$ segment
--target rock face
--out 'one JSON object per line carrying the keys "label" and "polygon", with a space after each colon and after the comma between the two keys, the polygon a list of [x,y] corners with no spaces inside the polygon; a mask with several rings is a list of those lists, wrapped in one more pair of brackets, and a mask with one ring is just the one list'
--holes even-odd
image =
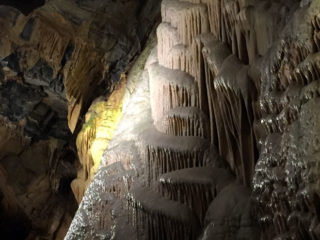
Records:
{"label": "rock face", "polygon": [[[319,49],[318,30],[318,13],[320,6],[318,1],[259,1],[163,0],[161,6],[162,22],[157,29],[158,44],[147,60],[139,81],[132,80],[136,85],[129,104],[123,106],[123,117],[118,126],[113,139],[106,151],[97,174],[87,190],[65,239],[126,239],[128,235],[133,239],[319,239],[318,135],[318,53]],[[136,106],[137,114],[131,106]]]}
{"label": "rock face", "polygon": [[[250,185],[257,153],[252,125],[254,121],[255,112],[250,103],[257,98],[255,84],[248,76],[249,67],[228,50],[228,44],[222,44],[210,29],[208,10],[210,3],[196,3],[180,1],[162,1],[162,22],[157,29],[158,45],[150,53],[138,81],[128,75],[128,86],[135,80],[135,89],[127,94],[130,101],[123,108],[123,117],[118,125],[113,138],[102,159],[100,167],[81,203],[65,239],[125,239],[129,236],[133,239],[231,239],[259,239],[260,231],[254,216],[250,189],[239,183]],[[221,106],[220,111],[211,106],[213,95]],[[214,52],[219,46],[222,59],[211,61],[215,56]],[[232,111],[244,112],[242,116],[224,115]],[[233,106],[225,105],[231,98],[239,101]],[[217,127],[218,121],[221,117],[221,129]],[[237,136],[242,131],[246,131],[243,136]],[[224,135],[221,142],[218,136]],[[213,144],[219,142],[217,147]]]}
{"label": "rock face", "polygon": [[59,104],[67,107],[69,128],[73,132],[77,125],[80,115],[87,110],[93,100],[101,94],[106,94],[120,78],[121,73],[125,72],[130,61],[139,53],[147,35],[157,18],[160,3],[156,1],[91,1],[56,1],[49,1],[43,6],[37,9],[27,16],[22,15],[16,10],[2,5],[0,11],[1,33],[0,56],[4,70],[13,71],[10,77],[6,74],[9,80],[15,74],[21,77],[28,84],[35,85],[42,88],[47,98],[50,106],[58,105],[57,101],[63,101]]}
{"label": "rock face", "polygon": [[86,120],[82,127],[82,128],[77,137],[76,143],[79,159],[82,166],[78,171],[77,178],[73,181],[71,186],[78,203],[80,203],[88,184],[91,182],[99,166],[103,154],[113,136],[114,131],[118,123],[122,116],[123,97],[126,86],[126,79],[124,76],[108,98],[108,100],[98,99],[91,106],[85,116]]}
{"label": "rock face", "polygon": [[0,222],[1,238],[6,239],[30,239],[49,238],[60,239],[64,236],[73,216],[76,207],[72,193],[68,190],[68,186],[76,174],[73,163],[77,159],[74,153],[63,141],[55,139],[43,140],[34,143],[30,142],[29,138],[23,136],[23,127],[19,125],[15,125],[0,117],[0,196]]}
{"label": "rock face", "polygon": [[275,43],[273,47],[261,63],[261,93],[259,99],[262,114],[261,123],[266,135],[261,142],[261,151],[254,178],[253,185],[254,195],[258,203],[264,230],[274,237],[286,239],[319,239],[319,219],[318,208],[319,204],[318,165],[319,133],[318,129],[319,119],[317,106],[319,102],[318,93],[318,62],[317,57],[319,53],[318,36],[318,21],[319,2],[315,1],[310,2],[302,1],[299,7],[291,16],[290,25],[283,33],[279,41]]}
{"label": "rock face", "polygon": [[[118,83],[142,48],[154,24],[160,18],[160,2],[152,0],[106,1],[101,0],[89,1],[58,0],[42,1],[10,1],[2,0],[0,4],[0,223],[1,239],[63,239],[76,210],[76,200],[80,201],[99,164],[102,155],[112,136],[113,131],[121,115],[122,97],[125,85]],[[93,128],[85,129],[91,122],[96,122]]]}
{"label": "rock face", "polygon": [[[77,149],[81,165],[72,184],[74,195],[80,204],[65,238],[67,240],[92,239],[172,240],[217,239],[225,240],[320,239],[319,138],[320,134],[319,99],[320,2],[316,0],[162,0],[161,5],[161,22],[146,42],[147,36],[156,21],[160,0],[92,1],[50,0],[42,7],[25,16],[13,8],[0,7],[0,114],[6,117],[0,130],[0,180],[1,217],[7,220],[4,231],[14,225],[18,226],[17,237],[45,237],[29,229],[36,229],[46,233],[48,239],[57,239],[64,234],[72,213],[56,199],[63,196],[63,182],[69,182],[75,175],[70,146],[57,143],[70,140],[68,128],[77,135]],[[50,216],[47,222],[38,221],[44,216]],[[94,100],[99,95],[108,96]],[[42,192],[37,198],[35,192]],[[21,178],[11,179],[20,174]]]}

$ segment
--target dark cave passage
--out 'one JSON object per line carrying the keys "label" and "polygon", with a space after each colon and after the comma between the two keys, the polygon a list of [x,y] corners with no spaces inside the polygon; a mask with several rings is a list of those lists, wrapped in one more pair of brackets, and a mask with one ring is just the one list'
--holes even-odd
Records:
{"label": "dark cave passage", "polygon": [[45,4],[45,0],[26,0],[22,1],[18,0],[0,0],[0,5],[4,5],[11,6],[17,9],[25,15],[27,15],[33,11],[33,10],[42,6]]}

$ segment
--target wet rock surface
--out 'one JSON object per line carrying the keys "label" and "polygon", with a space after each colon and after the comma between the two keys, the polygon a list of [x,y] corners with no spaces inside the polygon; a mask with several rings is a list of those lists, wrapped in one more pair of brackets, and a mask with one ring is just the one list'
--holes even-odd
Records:
{"label": "wet rock surface", "polygon": [[[66,187],[76,175],[70,151],[66,151],[66,145],[52,145],[51,138],[66,140],[70,137],[67,127],[76,134],[83,127],[78,137],[78,152],[81,164],[77,170],[77,178],[73,183],[73,191],[80,204],[65,238],[69,240],[88,239],[120,239],[154,240],[217,239],[225,240],[244,239],[320,239],[319,220],[320,214],[319,163],[319,60],[320,38],[319,1],[197,0],[129,1],[68,1],[52,0],[27,16],[12,8],[0,6],[0,113],[15,124],[12,128],[19,132],[9,143],[3,139],[9,136],[5,127],[0,138],[0,174],[9,182],[8,187],[0,183],[1,208],[10,202],[3,215],[10,219],[8,226],[16,224],[19,228],[16,235],[33,237],[38,235],[30,226],[41,229],[49,235],[64,236],[71,214],[55,199],[68,196]],[[91,104],[98,95],[116,94],[118,79],[127,79],[124,95],[116,97],[115,111],[122,111],[122,119],[103,113],[111,106],[102,104],[101,97]],[[31,153],[38,153],[41,144],[50,150],[37,154],[46,156],[48,162],[35,158],[36,166],[27,164]],[[143,50],[147,37],[159,14],[160,3],[162,21],[150,38]],[[51,216],[45,226],[38,221],[43,215]],[[45,201],[49,207],[43,212],[33,205],[43,206]],[[12,179],[7,172],[21,175],[21,179]],[[31,203],[34,191],[43,193]],[[112,139],[106,134],[112,128]],[[133,66],[132,60],[139,55]],[[58,211],[51,212],[54,205]]]}
{"label": "wet rock surface", "polygon": [[[316,65],[318,52],[317,37],[313,34],[318,31],[316,23],[318,18],[314,11],[319,8],[319,4],[315,2],[303,4],[292,17],[291,21],[295,22],[295,25],[285,31],[280,42],[276,43],[270,53],[272,57],[263,59],[264,65],[261,80],[261,93],[260,102],[262,113],[262,122],[266,136],[262,141],[261,152],[253,181],[253,191],[258,204],[263,229],[272,237],[283,239],[315,239],[319,237],[317,208],[318,204],[318,188],[316,184],[317,166],[318,136],[317,89],[318,71]],[[296,22],[297,17],[305,17],[305,22]]]}
{"label": "wet rock surface", "polygon": [[[85,114],[93,101],[102,95],[106,101],[118,82],[129,68],[131,63],[141,51],[151,29],[160,16],[160,2],[151,0],[145,1],[71,1],[36,1],[4,1],[0,2],[0,120],[4,122],[0,127],[0,223],[1,239],[63,239],[76,210],[76,199],[80,200],[86,188],[82,181],[71,190],[71,182],[77,177],[82,179],[82,173],[88,171],[90,176],[83,176],[89,183],[99,164],[96,153],[94,157],[96,164],[93,169],[90,161],[82,154],[79,161],[75,140],[85,121]],[[108,119],[115,112],[122,112],[120,103],[107,113],[97,118],[97,128],[93,143],[95,149],[101,150],[100,158],[112,135],[104,134],[103,127],[109,128]],[[91,113],[99,115],[94,108]],[[119,96],[112,101],[121,100]]]}
{"label": "wet rock surface", "polygon": [[[158,45],[147,61],[144,74],[149,83],[147,94],[150,100],[150,112],[145,115],[152,119],[154,127],[147,126],[143,131],[137,130],[142,126],[137,119],[132,128],[137,134],[129,135],[136,145],[133,156],[120,159],[113,154],[125,143],[125,130],[113,138],[118,148],[106,150],[98,176],[116,163],[122,165],[125,170],[120,173],[124,176],[125,191],[117,186],[122,195],[112,194],[112,211],[117,212],[111,220],[112,225],[104,225],[108,232],[107,239],[124,239],[118,229],[130,233],[133,239],[251,239],[319,239],[319,212],[318,166],[318,74],[318,17],[319,3],[315,1],[222,1],[199,0],[165,1],[161,5],[162,21],[157,30]],[[67,239],[86,238],[88,227],[91,234],[99,232],[83,216],[91,216],[94,220],[92,204],[89,200],[91,196],[96,196],[97,188],[108,184],[94,181],[89,188],[67,235]],[[178,218],[172,208],[181,209],[180,203],[193,211],[194,217],[183,210]],[[133,110],[124,108],[127,118],[120,121],[119,130],[128,123]],[[221,166],[229,177],[224,175],[210,179]],[[219,185],[218,179],[224,179],[226,184],[217,190],[214,186]],[[121,214],[128,215],[128,221],[120,224]],[[179,229],[171,229],[170,221],[175,221]],[[142,172],[136,172],[137,166],[142,167]],[[203,139],[195,141],[194,135]],[[195,142],[199,143],[204,149],[199,148]],[[198,225],[191,220],[198,219]],[[189,224],[188,232],[184,225]],[[197,169],[206,169],[204,173]]]}
{"label": "wet rock surface", "polygon": [[[158,46],[152,50],[138,79],[128,77],[128,86],[134,86],[131,81],[135,81],[136,87],[124,97],[130,101],[123,107],[123,116],[105,153],[96,176],[88,188],[65,239],[82,239],[91,238],[124,239],[129,233],[132,239],[197,239],[203,235],[205,229],[209,228],[206,237],[216,237],[215,233],[219,232],[222,239],[256,239],[261,235],[252,212],[253,208],[250,199],[250,190],[237,183],[234,174],[228,164],[224,164],[218,150],[210,141],[211,137],[208,133],[209,123],[205,100],[200,98],[200,92],[204,92],[202,75],[191,66],[198,66],[197,58],[190,57],[201,54],[201,47],[197,48],[195,37],[203,31],[208,31],[208,28],[193,28],[181,29],[193,18],[205,21],[205,16],[200,17],[205,11],[204,5],[173,1],[163,1],[162,6],[163,23],[157,29]],[[180,43],[179,34],[188,52],[182,52],[181,57],[189,67],[180,68],[175,61],[180,63],[170,51]],[[210,217],[206,218],[211,205],[218,201],[217,206],[228,199],[230,202],[223,212],[215,218]],[[124,154],[122,149],[127,149],[129,143],[131,154]],[[108,214],[96,214],[103,209],[107,209]],[[118,170],[114,176],[112,170],[116,165]],[[217,225],[221,226],[211,230],[210,225]],[[230,70],[226,72],[232,82]],[[229,183],[232,190],[227,191]],[[172,34],[167,34],[166,30],[170,30]],[[114,183],[113,178],[120,178]],[[103,224],[97,226],[96,221]],[[107,199],[107,203],[100,199]],[[234,209],[234,214],[230,214]]]}

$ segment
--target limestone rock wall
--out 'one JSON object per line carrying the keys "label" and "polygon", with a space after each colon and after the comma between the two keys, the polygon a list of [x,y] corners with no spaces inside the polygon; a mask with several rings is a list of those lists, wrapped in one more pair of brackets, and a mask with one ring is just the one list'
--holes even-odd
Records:
{"label": "limestone rock wall", "polygon": [[[259,204],[259,210],[261,214],[261,220],[264,231],[268,232],[272,229],[273,237],[305,239],[314,239],[319,238],[318,224],[319,220],[317,211],[319,190],[317,183],[317,164],[319,160],[317,156],[318,146],[318,115],[317,105],[319,101],[317,93],[317,57],[319,49],[317,43],[317,24],[319,5],[318,1],[314,1],[298,9],[293,15],[289,26],[283,33],[280,39],[269,52],[268,57],[264,58],[261,64],[261,93],[259,100],[262,116],[260,121],[265,133],[265,137],[262,142],[261,151],[254,178],[253,185],[254,196]],[[299,21],[302,17],[305,21]]]}
{"label": "limestone rock wall", "polygon": [[48,140],[43,140],[36,143],[31,143],[29,139],[24,136],[23,131],[23,126],[9,122],[8,119],[0,118],[0,189],[0,226],[1,234],[3,239],[35,239],[39,238],[60,239],[65,235],[74,213],[76,206],[71,192],[67,190],[67,186],[75,176],[76,172],[74,170],[73,163],[76,159],[75,153],[71,150],[61,141],[52,139]]}
{"label": "limestone rock wall", "polygon": [[121,73],[125,72],[128,65],[139,52],[148,32],[158,17],[159,4],[152,1],[127,1],[120,3],[109,1],[83,1],[79,2],[58,0],[48,2],[40,8],[25,16],[13,8],[1,6],[1,47],[0,54],[3,66],[21,77],[29,84],[43,87],[52,104],[54,100],[61,100],[67,108],[68,116],[68,125],[71,131],[75,130],[79,117],[85,113],[94,99],[99,95],[106,94],[111,90],[114,83],[119,81]]}
{"label": "limestone rock wall", "polygon": [[[112,127],[113,138],[107,145],[99,130],[106,134],[103,113],[109,106],[90,108],[78,138],[78,152],[83,166],[73,187],[80,204],[65,239],[135,239],[139,240],[208,239],[319,239],[319,154],[318,123],[320,22],[319,17],[320,3],[316,0],[163,0],[161,4],[161,22],[146,47],[130,70],[122,104],[117,105],[122,107],[122,117],[116,128]],[[37,126],[44,133],[58,119],[68,119],[69,130],[77,132],[82,116],[97,95],[112,91],[121,74],[129,68],[129,62],[140,52],[148,31],[154,22],[157,10],[156,1],[68,1],[52,0],[26,17],[13,9],[1,7],[0,27],[1,84],[0,99],[1,113],[13,121],[19,121],[19,129],[35,135]],[[4,143],[5,148],[15,157],[29,143],[22,138],[20,148],[12,149]],[[7,92],[24,93],[20,101],[14,103]],[[1,200],[14,199],[3,186]],[[13,207],[24,217],[28,217],[28,211],[21,213],[21,206],[12,201]],[[83,197],[84,189],[96,170],[96,174]],[[100,161],[101,152],[105,148],[98,170],[94,158]],[[37,88],[25,88],[26,84],[40,87],[41,91]],[[91,122],[95,123],[93,127],[86,128]]]}
{"label": "limestone rock wall", "polygon": [[[89,1],[58,0],[48,1],[4,1],[0,2],[0,119],[4,118],[7,126],[17,126],[17,132],[12,135],[11,128],[0,128],[0,223],[1,239],[63,239],[75,212],[76,199],[81,200],[87,185],[91,180],[98,167],[103,153],[112,136],[113,131],[121,115],[122,97],[125,88],[124,84],[117,85],[126,73],[132,63],[140,52],[154,24],[160,17],[160,2],[152,0],[106,1],[101,0]],[[95,122],[94,127],[88,130],[89,122]],[[101,96],[103,101],[91,103]],[[74,180],[72,186],[75,198],[72,194],[70,184]],[[119,87],[118,95],[114,90]],[[43,152],[38,149],[43,148]]]}
{"label": "limestone rock wall", "polygon": [[[68,233],[67,239],[85,238],[89,233],[91,237],[102,231],[111,239],[124,239],[129,234],[135,239],[319,239],[318,154],[318,71],[318,21],[319,1],[313,1],[195,0],[163,0],[161,6],[162,22],[157,29],[158,45],[147,61],[141,82],[149,81],[148,91],[145,95],[137,92],[133,99],[149,96],[151,125],[146,128],[142,119],[135,122],[132,129],[135,134],[126,139],[124,127],[130,118],[120,120],[119,134],[114,137],[115,147],[107,149],[101,167],[87,192]],[[108,206],[115,215],[98,214],[98,210]],[[109,178],[124,177],[117,183],[104,181],[102,176]],[[101,221],[105,216],[109,216],[102,228],[90,223]],[[120,154],[122,148],[132,150],[132,155]],[[133,110],[124,108],[128,116],[132,116]],[[109,205],[99,199],[108,199]],[[107,174],[113,168],[112,174]]]}
{"label": "limestone rock wall", "polygon": [[123,97],[126,86],[126,79],[124,75],[109,97],[105,100],[101,98],[94,101],[85,116],[86,120],[82,128],[77,137],[76,144],[81,167],[78,171],[77,178],[72,182],[71,186],[78,203],[80,203],[88,184],[90,183],[98,169],[103,154],[113,136],[116,127],[122,116]]}

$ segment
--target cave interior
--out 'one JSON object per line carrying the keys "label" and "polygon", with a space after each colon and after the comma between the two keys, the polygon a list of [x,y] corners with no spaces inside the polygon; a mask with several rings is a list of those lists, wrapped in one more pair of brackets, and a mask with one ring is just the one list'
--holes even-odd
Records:
{"label": "cave interior", "polygon": [[268,240],[320,240],[320,0],[24,0],[0,0],[0,239],[7,240]]}

